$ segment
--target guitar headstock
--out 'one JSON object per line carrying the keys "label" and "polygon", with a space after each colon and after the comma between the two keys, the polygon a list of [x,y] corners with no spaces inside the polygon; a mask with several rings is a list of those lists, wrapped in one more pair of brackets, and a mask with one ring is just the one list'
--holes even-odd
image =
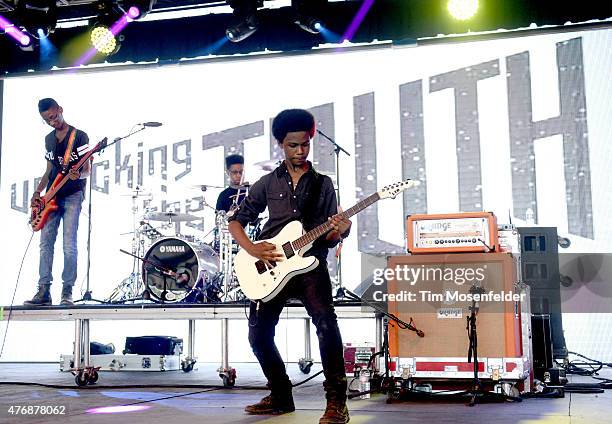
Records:
{"label": "guitar headstock", "polygon": [[420,185],[420,181],[408,179],[406,180],[385,186],[378,192],[380,199],[390,198],[394,198],[401,192],[409,188]]}
{"label": "guitar headstock", "polygon": [[101,151],[105,149],[108,143],[108,138],[106,137],[104,137],[101,141],[100,140],[92,150],[92,152],[97,152]]}

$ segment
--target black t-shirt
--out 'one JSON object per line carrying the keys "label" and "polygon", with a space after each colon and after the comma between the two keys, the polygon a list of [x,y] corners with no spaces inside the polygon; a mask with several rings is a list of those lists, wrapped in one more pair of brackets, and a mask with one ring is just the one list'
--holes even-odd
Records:
{"label": "black t-shirt", "polygon": [[[235,188],[228,187],[219,194],[216,205],[216,210],[222,210],[228,212],[233,204],[234,198],[230,196],[235,196],[239,190]],[[240,205],[246,196],[246,189],[241,187],[240,191],[240,195],[236,204]]]}
{"label": "black t-shirt", "polygon": [[[45,157],[52,165],[47,186],[47,190],[50,188],[56,177],[62,170],[62,164],[70,135],[74,127],[70,126],[66,135],[62,141],[58,143],[54,130],[45,137],[45,146],[46,152]],[[86,133],[80,130],[76,129],[76,136],[74,141],[70,158],[70,166],[74,166],[88,149],[89,139]],[[82,179],[74,180],[68,179],[64,185],[58,192],[56,197],[61,198],[66,197],[80,190],[84,190],[86,183],[86,179]]]}

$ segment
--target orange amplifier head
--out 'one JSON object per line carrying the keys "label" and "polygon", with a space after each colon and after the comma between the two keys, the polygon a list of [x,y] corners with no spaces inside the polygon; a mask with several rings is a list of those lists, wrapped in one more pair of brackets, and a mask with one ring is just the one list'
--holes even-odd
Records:
{"label": "orange amplifier head", "polygon": [[429,214],[411,215],[407,217],[407,250],[413,254],[467,252],[500,252],[496,216],[491,212],[465,212],[467,213],[443,214]]}

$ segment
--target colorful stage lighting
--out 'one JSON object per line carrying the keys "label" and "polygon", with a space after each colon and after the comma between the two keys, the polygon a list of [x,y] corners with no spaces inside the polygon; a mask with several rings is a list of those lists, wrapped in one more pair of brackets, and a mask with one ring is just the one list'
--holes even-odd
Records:
{"label": "colorful stage lighting", "polygon": [[131,412],[137,412],[146,410],[151,408],[151,406],[145,405],[125,405],[123,406],[114,406],[93,408],[86,411],[86,413],[91,414],[111,414]]}
{"label": "colorful stage lighting", "polygon": [[316,34],[320,33],[323,27],[322,22],[318,19],[314,17],[308,16],[300,16],[293,22],[297,25],[302,29],[312,34]]}
{"label": "colorful stage lighting", "polygon": [[458,20],[466,20],[472,18],[476,13],[478,9],[479,5],[478,0],[449,0],[447,7],[451,15],[454,18]]}
{"label": "colorful stage lighting", "polygon": [[31,44],[32,40],[27,34],[23,32],[7,19],[0,15],[0,30],[4,30],[5,34],[11,37],[17,41],[21,46],[25,47]]}
{"label": "colorful stage lighting", "polygon": [[108,27],[102,26],[96,26],[91,32],[90,40],[92,45],[97,51],[106,55],[109,55],[113,53],[117,47],[117,41],[114,35]]}
{"label": "colorful stage lighting", "polygon": [[135,19],[139,17],[140,15],[140,10],[138,7],[134,6],[133,6],[129,8],[127,14],[130,18]]}

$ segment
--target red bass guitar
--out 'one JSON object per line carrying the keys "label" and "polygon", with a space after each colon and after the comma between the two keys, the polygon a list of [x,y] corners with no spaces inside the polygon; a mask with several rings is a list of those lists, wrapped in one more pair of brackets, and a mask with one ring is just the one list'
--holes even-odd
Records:
{"label": "red bass guitar", "polygon": [[[34,231],[38,231],[42,229],[51,213],[58,209],[58,206],[55,197],[57,193],[69,179],[69,174],[65,174],[59,173],[55,179],[51,186],[41,198],[41,202],[37,205],[31,208],[31,213],[29,223]],[[107,138],[105,138],[99,142],[90,150],[86,152],[72,168],[79,171],[90,157],[94,154],[104,149],[107,144]]]}

